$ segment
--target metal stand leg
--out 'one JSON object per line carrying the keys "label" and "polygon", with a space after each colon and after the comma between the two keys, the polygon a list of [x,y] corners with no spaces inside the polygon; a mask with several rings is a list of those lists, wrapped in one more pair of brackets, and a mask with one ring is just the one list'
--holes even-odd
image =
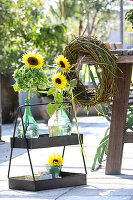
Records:
{"label": "metal stand leg", "polygon": [[65,147],[64,145],[63,149],[62,158],[64,157]]}
{"label": "metal stand leg", "polygon": [[[82,140],[80,140],[81,144],[81,150],[83,162],[85,171],[85,174],[87,174],[87,170],[85,160],[83,151]],[[64,158],[65,149],[65,145],[63,148],[62,158]],[[62,168],[62,167],[61,166],[61,168]],[[61,169],[60,170],[61,172]]]}
{"label": "metal stand leg", "polygon": [[[62,158],[64,158],[65,146],[63,148]],[[60,172],[61,172],[62,167],[61,165]]]}
{"label": "metal stand leg", "polygon": [[81,145],[81,151],[83,160],[85,172],[87,175],[87,170],[85,160],[84,156],[82,142]]}

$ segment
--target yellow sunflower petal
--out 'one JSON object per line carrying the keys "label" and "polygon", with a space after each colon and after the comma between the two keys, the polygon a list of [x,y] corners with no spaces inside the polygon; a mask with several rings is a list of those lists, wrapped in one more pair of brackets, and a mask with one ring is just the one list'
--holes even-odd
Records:
{"label": "yellow sunflower petal", "polygon": [[55,153],[54,155],[49,157],[48,164],[50,165],[59,166],[63,164],[63,158],[59,155],[57,154],[55,157]]}
{"label": "yellow sunflower petal", "polygon": [[29,67],[31,67],[39,69],[42,67],[43,63],[43,57],[39,54],[37,54],[33,52],[29,52],[29,53],[24,54],[22,57],[23,62]]}
{"label": "yellow sunflower petal", "polygon": [[69,59],[67,59],[62,55],[58,56],[56,59],[57,67],[62,69],[63,73],[65,72],[69,72],[70,70],[70,64],[68,60]]}
{"label": "yellow sunflower petal", "polygon": [[62,73],[59,73],[55,75],[53,79],[53,86],[61,89],[65,87],[67,83],[67,80],[65,76],[63,75],[60,74]]}

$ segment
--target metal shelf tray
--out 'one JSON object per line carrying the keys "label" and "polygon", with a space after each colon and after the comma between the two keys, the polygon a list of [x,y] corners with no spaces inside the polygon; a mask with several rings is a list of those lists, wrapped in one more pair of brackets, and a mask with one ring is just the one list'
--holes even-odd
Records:
{"label": "metal shelf tray", "polygon": [[[46,148],[51,147],[64,146],[71,145],[75,145],[79,144],[78,134],[74,134],[63,136],[59,136],[51,137],[50,138],[48,134],[42,134],[44,135],[40,135],[39,138],[33,138],[29,139],[21,138],[14,137],[10,138],[11,148],[22,148],[26,149],[28,144],[28,149]],[[80,141],[84,142],[83,141],[83,134],[81,134],[80,137]]]}
{"label": "metal shelf tray", "polygon": [[73,186],[84,185],[86,185],[87,179],[87,175],[85,174],[77,173],[65,172],[61,172],[60,175],[61,177],[59,178],[43,180],[26,180],[26,176],[13,177],[9,178],[9,188],[12,189],[24,190],[31,191],[38,191],[51,189],[62,188]]}

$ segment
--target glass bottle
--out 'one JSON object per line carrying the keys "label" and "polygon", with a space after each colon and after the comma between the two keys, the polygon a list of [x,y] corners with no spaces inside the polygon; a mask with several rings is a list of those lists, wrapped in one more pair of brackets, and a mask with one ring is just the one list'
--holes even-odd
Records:
{"label": "glass bottle", "polygon": [[[26,129],[26,138],[38,138],[39,136],[39,129],[38,125],[34,119],[31,112],[30,106],[25,106],[25,111],[23,117],[24,128]],[[17,136],[20,138],[24,138],[24,133],[22,123],[22,119],[17,129]],[[30,105],[30,100],[28,99],[25,100],[25,105]]]}
{"label": "glass bottle", "polygon": [[64,109],[62,109],[55,111],[55,112],[52,116],[48,121],[49,135],[49,137],[58,136],[71,135],[72,126],[70,121]]}

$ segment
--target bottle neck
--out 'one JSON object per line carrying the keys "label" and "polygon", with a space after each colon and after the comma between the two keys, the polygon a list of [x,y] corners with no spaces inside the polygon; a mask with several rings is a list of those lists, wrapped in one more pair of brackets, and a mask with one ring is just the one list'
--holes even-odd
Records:
{"label": "bottle neck", "polygon": [[[25,106],[25,111],[30,114],[31,112],[30,106]],[[25,105],[30,105],[30,100],[28,99],[25,100]]]}
{"label": "bottle neck", "polygon": [[30,105],[30,100],[29,99],[25,99],[25,105]]}

